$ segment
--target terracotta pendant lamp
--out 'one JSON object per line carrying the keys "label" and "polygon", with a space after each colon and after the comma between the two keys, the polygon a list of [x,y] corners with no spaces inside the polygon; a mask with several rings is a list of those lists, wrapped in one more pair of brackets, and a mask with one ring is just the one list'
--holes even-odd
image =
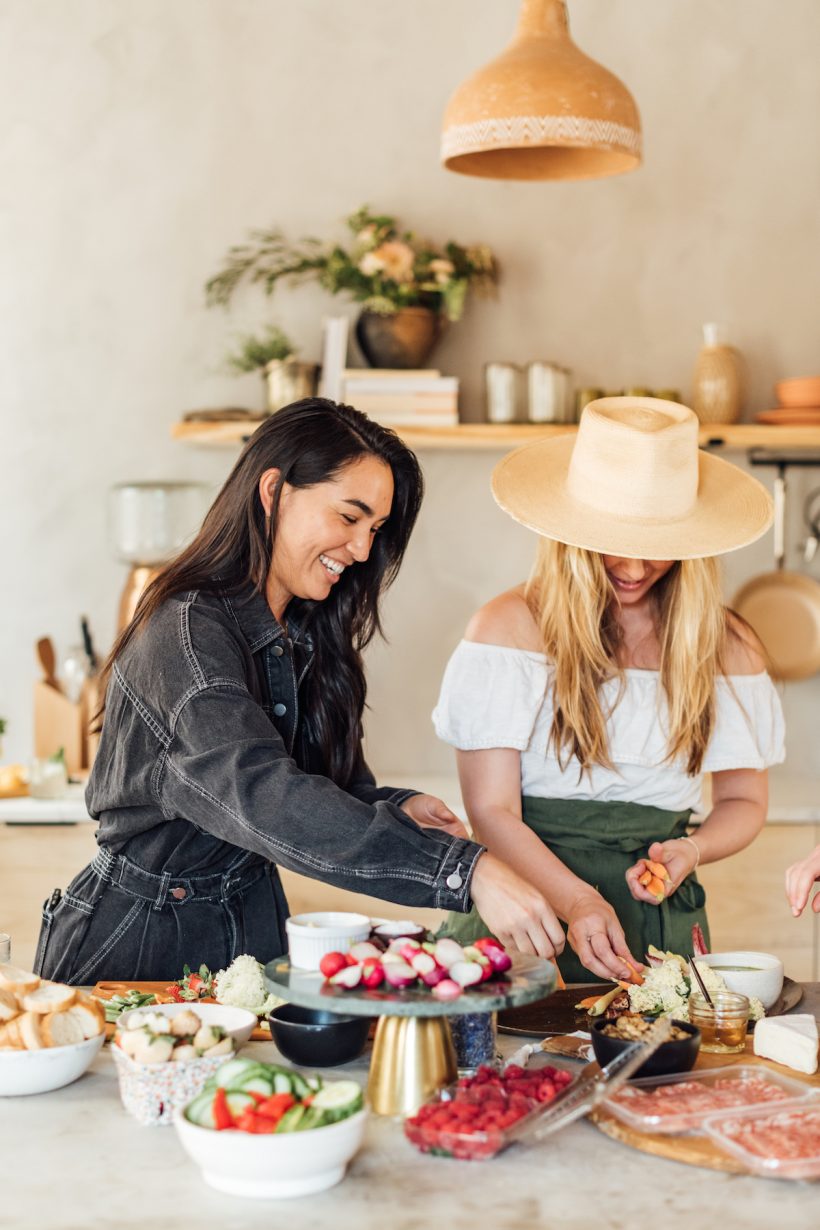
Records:
{"label": "terracotta pendant lamp", "polygon": [[620,80],[577,48],[570,38],[565,0],[523,0],[514,39],[502,54],[468,78],[452,95],[444,115],[441,155],[444,167],[464,174],[495,179],[530,180],[566,180],[603,177],[635,169],[641,162],[641,133],[639,112],[631,95]]}

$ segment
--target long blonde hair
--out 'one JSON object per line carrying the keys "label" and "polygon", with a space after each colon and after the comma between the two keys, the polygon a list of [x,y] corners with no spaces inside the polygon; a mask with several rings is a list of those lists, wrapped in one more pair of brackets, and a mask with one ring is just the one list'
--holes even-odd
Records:
{"label": "long blonde hair", "polygon": [[[554,715],[550,739],[562,764],[575,757],[584,771],[596,764],[612,768],[600,691],[607,679],[619,678],[622,691],[626,676],[617,659],[622,633],[613,612],[617,604],[601,555],[541,537],[532,571],[524,595],[538,626],[546,656],[554,668]],[[699,772],[714,727],[716,679],[721,672],[730,623],[722,599],[718,564],[714,558],[678,561],[650,590],[656,609],[656,624],[660,650],[660,681],[668,703],[668,760],[686,756],[688,774]]]}

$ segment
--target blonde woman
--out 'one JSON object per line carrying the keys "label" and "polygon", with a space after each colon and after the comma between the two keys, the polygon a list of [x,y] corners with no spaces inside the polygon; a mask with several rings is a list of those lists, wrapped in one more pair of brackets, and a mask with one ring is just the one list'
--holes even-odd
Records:
{"label": "blonde woman", "polygon": [[[751,843],[766,819],[768,766],[784,759],[782,711],[754,634],[723,605],[716,556],[756,540],[771,523],[771,500],[762,485],[733,465],[698,451],[696,417],[683,406],[651,399],[610,398],[587,405],[576,436],[538,442],[505,457],[493,473],[494,498],[508,514],[541,536],[530,581],[493,599],[473,617],[446,670],[434,719],[438,736],[455,747],[465,806],[476,837],[543,892],[565,926],[569,943],[558,963],[567,982],[626,976],[650,946],[690,953],[693,922],[706,930],[705,897],[695,867],[727,857]],[[700,827],[690,832],[691,815],[701,810],[702,781],[712,773],[711,809]],[[447,930],[466,942],[481,919],[460,917]],[[646,859],[665,865],[669,879],[645,886]]]}

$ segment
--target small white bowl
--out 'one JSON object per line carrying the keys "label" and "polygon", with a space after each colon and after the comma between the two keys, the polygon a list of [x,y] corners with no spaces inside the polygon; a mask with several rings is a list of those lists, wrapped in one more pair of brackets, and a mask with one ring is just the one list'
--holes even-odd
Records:
{"label": "small white bowl", "polygon": [[174,1124],[184,1149],[199,1167],[204,1181],[213,1188],[227,1194],[257,1198],[283,1198],[304,1196],[329,1188],[342,1180],[348,1163],[360,1147],[366,1126],[367,1110],[363,1109],[356,1114],[329,1126],[294,1133],[255,1135],[239,1131],[218,1131],[200,1127],[189,1122],[181,1110],[174,1114]]}
{"label": "small white bowl", "polygon": [[71,1083],[80,1077],[91,1064],[102,1046],[106,1034],[102,1033],[76,1044],[30,1051],[0,1051],[0,1096],[18,1096],[38,1094],[58,1089]]}
{"label": "small white bowl", "polygon": [[731,951],[727,952],[714,952],[695,958],[700,963],[707,964],[722,978],[730,991],[758,998],[766,1010],[774,1005],[781,993],[784,977],[784,968],[780,959],[771,954],[753,951]]}
{"label": "small white bowl", "polygon": [[248,1010],[216,1003],[191,1002],[147,1005],[141,1008],[135,1008],[121,1014],[118,1024],[127,1029],[131,1020],[149,1013],[162,1015],[171,1018],[191,1009],[196,1014],[202,1025],[213,1026],[221,1026],[234,1040],[236,1048],[247,1042],[258,1023],[256,1015]]}
{"label": "small white bowl", "polygon": [[353,943],[368,939],[371,929],[371,919],[361,914],[342,912],[315,912],[296,915],[286,920],[290,959],[291,965],[297,968],[312,970],[318,969],[321,959],[325,954],[336,951],[346,952]]}

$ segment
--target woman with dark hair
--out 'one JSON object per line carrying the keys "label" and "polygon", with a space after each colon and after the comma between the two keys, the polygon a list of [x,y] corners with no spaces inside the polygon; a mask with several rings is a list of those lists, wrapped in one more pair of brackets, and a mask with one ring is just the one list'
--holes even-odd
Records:
{"label": "woman with dark hair", "polygon": [[310,398],[277,412],[254,432],[192,543],[164,568],[142,597],[134,618],[118,639],[103,670],[104,712],[100,744],[86,794],[89,811],[98,821],[98,854],[62,895],[57,889],[45,906],[36,966],[44,976],[80,985],[102,979],[167,979],[178,977],[185,961],[220,969],[242,952],[266,961],[284,951],[287,907],[276,864],[343,888],[365,891],[405,904],[467,911],[473,900],[496,933],[523,950],[552,956],[564,943],[559,923],[540,893],[467,837],[462,825],[441,800],[406,789],[378,788],[362,756],[361,736],[366,690],[361,653],[380,627],[379,598],[397,575],[420,505],[424,483],[415,457],[397,437],[350,407]]}

